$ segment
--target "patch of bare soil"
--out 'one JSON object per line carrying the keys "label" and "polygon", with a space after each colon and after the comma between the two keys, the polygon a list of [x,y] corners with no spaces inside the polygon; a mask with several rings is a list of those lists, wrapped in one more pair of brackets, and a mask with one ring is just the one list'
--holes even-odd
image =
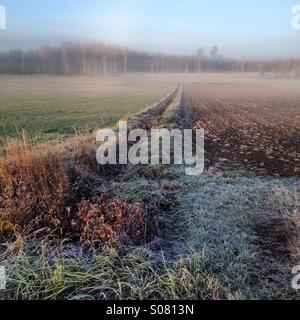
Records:
{"label": "patch of bare soil", "polygon": [[260,221],[256,221],[253,228],[257,235],[257,243],[260,247],[264,256],[270,256],[280,261],[286,262],[295,263],[299,262],[300,232],[300,220],[299,215],[288,216],[287,215],[280,217],[275,217],[267,219]]}
{"label": "patch of bare soil", "polygon": [[300,176],[300,111],[299,107],[300,95],[290,95],[286,93],[270,89],[263,93],[261,88],[246,88],[242,86],[234,89],[226,86],[207,88],[195,85],[185,87],[185,101],[184,105],[186,126],[189,125],[198,128],[204,128],[206,133],[205,141],[207,154],[211,164],[219,163],[223,165],[233,165],[245,168],[259,173],[280,176]]}

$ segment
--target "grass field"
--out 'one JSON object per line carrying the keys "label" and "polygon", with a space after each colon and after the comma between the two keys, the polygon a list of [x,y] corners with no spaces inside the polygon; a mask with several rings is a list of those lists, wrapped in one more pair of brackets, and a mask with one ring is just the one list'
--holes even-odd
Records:
{"label": "grass field", "polygon": [[79,77],[20,76],[0,76],[0,136],[14,136],[24,128],[30,136],[37,137],[41,140],[55,140],[73,135],[75,130],[87,129],[113,125],[121,118],[137,112],[154,103],[171,90],[175,84],[166,77],[136,76]]}

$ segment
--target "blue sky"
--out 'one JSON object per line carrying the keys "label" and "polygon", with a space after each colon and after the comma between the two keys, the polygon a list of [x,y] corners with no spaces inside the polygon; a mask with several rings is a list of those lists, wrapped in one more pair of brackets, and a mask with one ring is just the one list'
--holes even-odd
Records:
{"label": "blue sky", "polygon": [[202,47],[208,50],[212,46],[217,44],[224,55],[231,56],[258,56],[262,57],[273,56],[300,56],[300,31],[296,31],[291,28],[292,8],[295,4],[300,4],[300,0],[187,0],[183,1],[175,0],[0,0],[0,4],[6,6],[7,16],[7,30],[0,30],[0,50],[4,50],[19,47],[24,49],[44,45],[56,45],[66,41],[75,41],[79,42],[100,41],[125,45],[136,49],[180,53],[191,53]]}

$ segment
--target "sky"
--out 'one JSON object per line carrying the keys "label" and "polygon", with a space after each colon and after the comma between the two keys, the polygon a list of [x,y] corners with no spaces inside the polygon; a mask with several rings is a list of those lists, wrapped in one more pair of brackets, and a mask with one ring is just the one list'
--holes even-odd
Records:
{"label": "sky", "polygon": [[179,54],[184,53],[190,54],[196,52],[198,48],[203,48],[208,51],[213,45],[218,45],[221,53],[225,56],[236,57],[300,57],[300,30],[293,30],[291,26],[292,14],[292,7],[300,4],[300,0],[0,0],[0,5],[5,6],[7,23],[6,30],[0,30],[0,52],[16,48],[26,49],[39,47],[43,45],[56,46],[66,41],[79,42],[91,42],[96,41],[122,45],[135,49]]}

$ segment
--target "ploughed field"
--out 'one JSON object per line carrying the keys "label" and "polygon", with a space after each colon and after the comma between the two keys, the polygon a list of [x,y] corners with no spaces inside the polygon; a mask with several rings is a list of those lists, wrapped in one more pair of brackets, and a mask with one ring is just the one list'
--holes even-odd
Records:
{"label": "ploughed field", "polygon": [[199,84],[184,85],[184,119],[186,127],[205,128],[205,148],[207,155],[208,165],[231,165],[252,170],[259,173],[281,176],[300,176],[300,91],[296,89],[267,86],[260,86],[253,84]]}

